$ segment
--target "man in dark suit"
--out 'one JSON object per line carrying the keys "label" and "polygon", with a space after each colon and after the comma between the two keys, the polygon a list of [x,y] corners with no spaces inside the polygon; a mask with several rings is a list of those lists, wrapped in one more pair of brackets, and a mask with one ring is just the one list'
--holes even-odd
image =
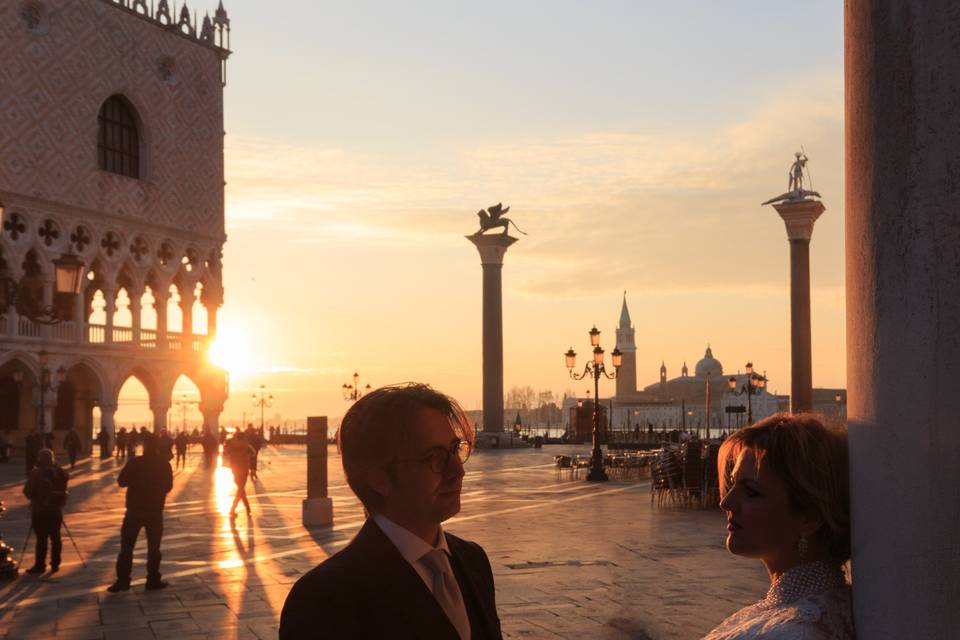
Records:
{"label": "man in dark suit", "polygon": [[496,612],[494,582],[490,564],[481,546],[444,532],[440,524],[459,512],[464,467],[473,442],[472,428],[455,401],[423,384],[413,384],[377,389],[358,400],[344,417],[339,434],[344,471],[349,484],[370,516],[350,544],[299,579],[289,593],[281,613],[280,640],[315,638],[375,638],[441,640],[501,639],[500,623]]}

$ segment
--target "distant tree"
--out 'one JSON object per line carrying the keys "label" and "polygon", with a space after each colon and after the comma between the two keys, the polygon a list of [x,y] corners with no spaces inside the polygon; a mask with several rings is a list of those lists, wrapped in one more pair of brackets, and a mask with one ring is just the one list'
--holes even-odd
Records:
{"label": "distant tree", "polygon": [[505,408],[509,409],[524,410],[528,410],[534,407],[537,397],[536,393],[531,386],[518,387],[514,386],[509,389],[506,395],[505,402]]}

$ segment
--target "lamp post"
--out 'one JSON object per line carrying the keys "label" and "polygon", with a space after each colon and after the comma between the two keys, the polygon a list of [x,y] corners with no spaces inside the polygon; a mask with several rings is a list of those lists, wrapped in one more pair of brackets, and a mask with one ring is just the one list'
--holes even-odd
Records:
{"label": "lamp post", "polygon": [[261,421],[260,426],[261,432],[264,428],[264,412],[265,408],[272,407],[274,400],[273,395],[265,396],[265,386],[261,384],[259,388],[259,396],[256,392],[252,394],[252,403],[255,408],[259,408],[261,415]]}
{"label": "lamp post", "polygon": [[[42,277],[38,274],[27,275],[19,282],[10,276],[6,268],[0,269],[0,313],[4,312],[12,306],[16,308],[18,315],[26,317],[35,323],[53,325],[71,319],[74,306],[73,302],[80,291],[83,280],[84,264],[75,254],[65,253],[53,261],[55,269],[55,289],[56,299],[52,305],[44,305]],[[0,230],[2,230],[5,214],[5,205],[0,201]]]}
{"label": "lamp post", "polygon": [[186,394],[182,394],[181,399],[176,402],[176,406],[181,409],[182,413],[182,430],[186,433],[186,416],[189,406],[194,405],[199,405],[199,400],[188,400]]}
{"label": "lamp post", "polygon": [[344,383],[341,388],[343,395],[345,401],[355,402],[361,398],[362,396],[371,391],[371,385],[367,384],[362,392],[359,383],[360,376],[356,371],[352,376],[353,384]]}
{"label": "lamp post", "polygon": [[753,425],[752,404],[752,395],[761,393],[766,386],[767,378],[754,372],[752,362],[746,363],[746,372],[749,377],[747,382],[738,390],[737,377],[731,376],[728,381],[728,388],[732,394],[738,396],[746,394],[747,398],[747,418],[748,426]]}
{"label": "lamp post", "polygon": [[[40,397],[40,413],[38,425],[40,435],[45,434],[45,396],[47,391],[53,391],[53,387],[51,381],[51,372],[47,366],[49,358],[46,351],[41,350],[38,355],[38,359],[41,366],[39,385]],[[61,366],[56,372],[58,383],[62,383],[66,378],[66,370]]]}
{"label": "lamp post", "polygon": [[565,353],[565,361],[571,378],[575,380],[581,380],[589,376],[593,377],[594,385],[593,420],[591,464],[590,472],[587,477],[587,481],[605,481],[609,479],[604,469],[603,456],[600,444],[599,380],[602,375],[608,379],[614,379],[618,370],[622,363],[622,354],[617,347],[611,352],[612,365],[615,370],[613,374],[609,374],[605,371],[604,362],[604,350],[599,346],[600,331],[594,326],[589,333],[591,346],[593,347],[593,359],[585,365],[584,371],[580,374],[575,374],[576,354],[572,347]]}

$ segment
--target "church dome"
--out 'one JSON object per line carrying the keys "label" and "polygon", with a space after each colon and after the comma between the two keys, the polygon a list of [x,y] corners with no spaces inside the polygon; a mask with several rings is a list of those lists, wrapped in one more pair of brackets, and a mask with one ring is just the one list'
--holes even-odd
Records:
{"label": "church dome", "polygon": [[695,369],[695,376],[702,378],[715,378],[723,375],[722,363],[713,357],[711,348],[708,346],[705,352],[704,358],[697,362]]}

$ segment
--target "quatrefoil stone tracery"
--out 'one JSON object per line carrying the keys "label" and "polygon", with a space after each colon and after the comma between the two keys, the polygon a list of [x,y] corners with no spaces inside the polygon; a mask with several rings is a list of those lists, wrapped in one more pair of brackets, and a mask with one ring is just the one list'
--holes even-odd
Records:
{"label": "quatrefoil stone tracery", "polygon": [[111,231],[104,236],[101,241],[101,246],[106,252],[107,256],[112,257],[116,251],[118,251],[120,247],[120,242],[115,233]]}
{"label": "quatrefoil stone tracery", "polygon": [[10,215],[9,219],[4,221],[3,227],[10,235],[12,240],[16,241],[26,230],[26,225],[22,216],[18,213],[14,213]]}
{"label": "quatrefoil stone tracery", "polygon": [[86,247],[91,243],[91,237],[89,232],[82,226],[78,226],[70,236],[70,241],[76,248],[79,253],[82,253]]}
{"label": "quatrefoil stone tracery", "polygon": [[48,247],[50,246],[59,238],[60,234],[59,230],[53,220],[47,219],[38,231],[38,235],[43,239],[44,244]]}
{"label": "quatrefoil stone tracery", "polygon": [[148,253],[149,249],[145,240],[138,236],[134,241],[130,249],[131,254],[136,262],[141,262],[144,256]]}

